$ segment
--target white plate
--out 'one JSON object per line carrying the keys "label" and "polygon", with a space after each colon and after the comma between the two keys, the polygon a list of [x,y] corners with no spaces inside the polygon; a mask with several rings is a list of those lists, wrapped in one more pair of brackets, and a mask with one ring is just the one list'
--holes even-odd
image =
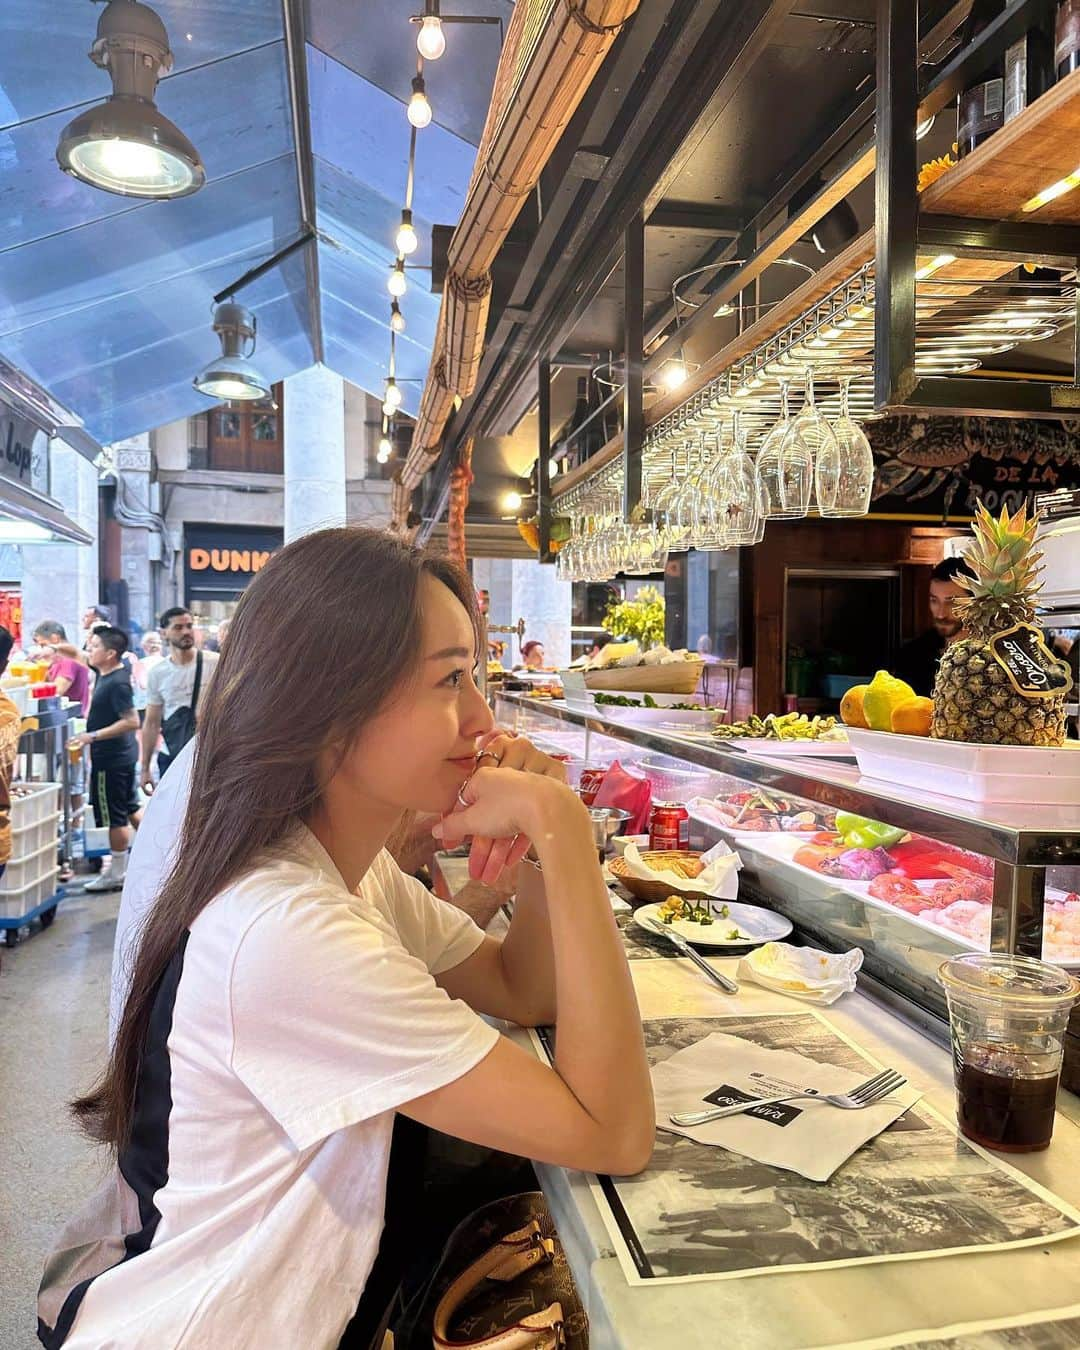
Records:
{"label": "white plate", "polygon": [[784,741],[762,738],[738,737],[720,743],[734,746],[753,756],[770,758],[807,757],[819,757],[855,760],[856,756],[851,744],[843,741],[805,740]]}
{"label": "white plate", "polygon": [[[705,926],[679,919],[670,925],[664,925],[696,947],[721,948],[739,948],[783,939],[793,931],[793,923],[783,916],[759,907],[732,902],[713,900],[712,905],[715,920],[713,925]],[[647,932],[653,932],[643,920],[651,919],[660,924],[658,903],[638,907],[634,912],[634,921]],[[721,935],[729,932],[734,926],[746,937],[733,941]],[[721,908],[726,905],[729,912],[726,918],[720,917]]]}

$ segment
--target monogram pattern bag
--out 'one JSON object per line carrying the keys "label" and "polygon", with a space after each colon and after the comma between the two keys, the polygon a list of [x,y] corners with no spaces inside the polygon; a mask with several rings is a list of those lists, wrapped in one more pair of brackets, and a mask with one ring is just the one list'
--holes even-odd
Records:
{"label": "monogram pattern bag", "polygon": [[525,1350],[588,1350],[588,1323],[564,1252],[542,1194],[531,1192],[498,1199],[474,1211],[452,1232],[429,1283],[416,1296],[393,1330],[396,1350]]}

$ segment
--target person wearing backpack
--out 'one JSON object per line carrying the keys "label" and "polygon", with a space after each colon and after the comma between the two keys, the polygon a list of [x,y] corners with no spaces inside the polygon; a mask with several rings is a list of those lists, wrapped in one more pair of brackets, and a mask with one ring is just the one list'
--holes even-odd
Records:
{"label": "person wearing backpack", "polygon": [[205,695],[218,660],[218,654],[197,649],[192,614],[184,607],[172,607],[162,614],[158,623],[169,658],[157,663],[148,674],[146,715],[143,729],[140,780],[145,793],[152,794],[154,787],[151,767],[159,735],[164,737],[166,750],[158,755],[159,778],[194,734],[198,707]]}

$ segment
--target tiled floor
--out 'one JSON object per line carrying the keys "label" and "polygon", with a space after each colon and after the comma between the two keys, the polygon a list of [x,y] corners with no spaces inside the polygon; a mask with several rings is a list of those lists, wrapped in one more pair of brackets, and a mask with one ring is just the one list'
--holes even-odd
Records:
{"label": "tiled floor", "polygon": [[118,894],[91,897],[75,896],[61,903],[51,929],[38,930],[13,949],[0,946],[0,1349],[5,1350],[39,1350],[34,1303],[43,1259],[60,1225],[99,1181],[104,1157],[79,1136],[68,1115],[66,1103],[93,1079],[103,1060],[106,1040],[109,971]]}

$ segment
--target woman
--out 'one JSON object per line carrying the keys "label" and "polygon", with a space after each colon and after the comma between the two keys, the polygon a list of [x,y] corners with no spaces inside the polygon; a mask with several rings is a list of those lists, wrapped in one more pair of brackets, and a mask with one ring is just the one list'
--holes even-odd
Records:
{"label": "woman", "polygon": [[531,640],[524,643],[521,649],[523,665],[524,669],[531,671],[542,671],[545,657],[544,645],[538,640]]}
{"label": "woman", "polygon": [[[562,767],[519,739],[498,733],[473,678],[477,636],[471,588],[456,568],[375,531],[337,528],[306,536],[275,555],[243,594],[201,720],[190,799],[176,864],[144,927],[111,1060],[99,1085],[76,1105],[85,1124],[118,1151],[118,1168],[86,1213],[69,1225],[46,1269],[39,1305],[43,1343],[68,1350],[192,1347],[335,1347],[363,1291],[378,1247],[394,1112],[474,1143],[590,1171],[630,1173],[646,1165],[654,1133],[650,1085],[634,993],[581,803],[562,782]],[[471,837],[471,876],[492,882],[534,846],[541,870],[523,863],[514,921],[501,944],[397,870],[382,846],[406,809],[437,813],[436,837],[449,846]],[[479,1013],[532,1025],[557,1018],[558,1046],[554,1070],[496,1031]],[[289,651],[289,660],[267,664],[265,651]]]}

